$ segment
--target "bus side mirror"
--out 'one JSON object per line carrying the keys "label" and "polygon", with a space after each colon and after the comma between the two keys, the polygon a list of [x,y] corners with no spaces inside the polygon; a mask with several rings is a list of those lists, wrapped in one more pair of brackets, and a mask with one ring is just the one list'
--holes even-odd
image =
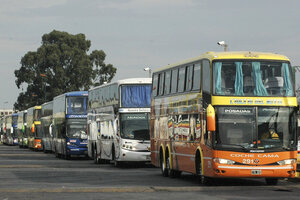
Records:
{"label": "bus side mirror", "polygon": [[35,125],[33,123],[31,127],[31,132],[34,133],[35,133]]}
{"label": "bus side mirror", "polygon": [[207,130],[210,131],[214,131],[216,130],[215,115],[215,111],[212,105],[210,103],[207,108]]}

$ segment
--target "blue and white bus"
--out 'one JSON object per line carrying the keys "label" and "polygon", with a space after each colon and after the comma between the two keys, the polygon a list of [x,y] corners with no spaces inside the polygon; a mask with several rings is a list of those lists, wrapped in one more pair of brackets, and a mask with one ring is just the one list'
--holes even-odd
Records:
{"label": "blue and white bus", "polygon": [[149,132],[151,92],[151,78],[134,78],[130,79],[126,79],[103,85],[93,88],[89,90],[88,121],[88,151],[89,157],[93,158],[96,164],[97,163],[113,162],[115,166],[120,166],[124,163],[145,163],[150,162],[150,136]]}
{"label": "blue and white bus", "polygon": [[18,126],[17,128],[18,122],[18,113],[13,113],[12,116],[12,129],[11,133],[12,141],[12,145],[18,145],[18,137],[17,130]]}
{"label": "blue and white bus", "polygon": [[82,155],[87,156],[87,144],[86,123],[87,113],[88,91],[76,91],[74,92],[69,92],[58,96],[54,98],[53,103],[53,124],[54,144],[54,150],[56,157],[62,157],[68,159],[74,155]]}

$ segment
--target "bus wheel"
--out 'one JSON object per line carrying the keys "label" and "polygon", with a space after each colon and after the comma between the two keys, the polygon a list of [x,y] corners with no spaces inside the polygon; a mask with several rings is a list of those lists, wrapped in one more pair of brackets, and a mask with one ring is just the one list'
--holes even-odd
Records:
{"label": "bus wheel", "polygon": [[163,158],[163,154],[161,152],[160,159],[160,165],[162,174],[164,177],[168,177],[169,173],[168,175],[168,169],[166,167],[166,163],[165,163]]}
{"label": "bus wheel", "polygon": [[266,178],[265,181],[266,179],[266,184],[269,185],[277,185],[278,181],[278,179],[276,178]]}
{"label": "bus wheel", "polygon": [[99,161],[97,157],[97,153],[96,148],[93,152],[94,163],[97,164],[99,164]]}
{"label": "bus wheel", "polygon": [[176,171],[178,170],[174,171],[174,177],[178,178],[179,177],[180,177],[182,172],[180,171]]}
{"label": "bus wheel", "polygon": [[169,177],[173,178],[177,177],[175,175],[175,170],[171,169],[170,162],[170,157],[169,155],[166,159],[166,163],[167,173]]}
{"label": "bus wheel", "polygon": [[56,148],[55,147],[55,151],[54,154],[55,152],[55,157],[58,158],[59,156]]}
{"label": "bus wheel", "polygon": [[196,176],[198,181],[203,185],[210,185],[211,183],[211,179],[207,177],[202,174],[202,165],[200,155],[197,154],[196,159],[196,164],[195,162],[196,168]]}
{"label": "bus wheel", "polygon": [[117,167],[122,167],[122,162],[120,161],[114,160],[114,166]]}

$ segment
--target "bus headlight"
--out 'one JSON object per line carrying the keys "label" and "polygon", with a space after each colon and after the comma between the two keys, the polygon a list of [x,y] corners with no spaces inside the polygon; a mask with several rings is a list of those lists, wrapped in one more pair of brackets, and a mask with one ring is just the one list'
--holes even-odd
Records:
{"label": "bus headlight", "polygon": [[222,164],[232,165],[235,164],[235,161],[230,160],[221,158],[214,158],[213,160],[215,163]]}
{"label": "bus headlight", "polygon": [[285,160],[283,160],[276,162],[280,165],[291,165],[295,163],[296,163],[296,159],[289,159]]}
{"label": "bus headlight", "polygon": [[136,150],[136,148],[131,145],[127,145],[123,144],[122,147],[123,149],[128,150]]}

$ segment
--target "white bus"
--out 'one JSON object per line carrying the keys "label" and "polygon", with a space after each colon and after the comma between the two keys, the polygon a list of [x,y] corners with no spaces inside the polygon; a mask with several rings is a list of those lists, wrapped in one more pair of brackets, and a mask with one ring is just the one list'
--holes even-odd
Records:
{"label": "white bus", "polygon": [[95,160],[95,163],[102,163],[108,161],[112,161],[116,166],[120,166],[123,162],[150,162],[150,142],[149,128],[151,93],[151,78],[134,78],[132,79],[126,79],[99,86],[89,90],[88,117],[88,155]]}

